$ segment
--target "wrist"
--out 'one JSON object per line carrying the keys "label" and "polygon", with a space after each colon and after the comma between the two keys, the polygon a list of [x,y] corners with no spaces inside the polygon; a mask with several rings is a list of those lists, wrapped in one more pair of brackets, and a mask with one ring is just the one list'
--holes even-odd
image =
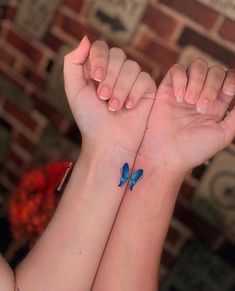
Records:
{"label": "wrist", "polygon": [[87,162],[85,163],[99,161],[100,159],[104,162],[110,162],[113,164],[117,163],[118,165],[122,160],[124,164],[126,161],[130,164],[132,164],[133,163],[136,157],[136,152],[130,150],[121,146],[110,143],[106,143],[98,141],[85,140],[82,144],[81,151],[79,159],[82,161]]}
{"label": "wrist", "polygon": [[153,158],[148,155],[143,154],[139,155],[138,153],[135,164],[140,166],[140,167],[144,169],[145,173],[148,172],[150,176],[161,178],[173,183],[182,183],[185,177],[188,173],[188,171],[182,167],[177,167],[175,163],[161,157],[158,158],[157,156],[153,157]]}
{"label": "wrist", "polygon": [[[118,187],[119,182],[120,178],[120,170],[126,161],[132,168],[135,158],[135,154],[122,148],[108,145],[107,144],[83,143],[82,145],[80,154],[77,161],[74,166],[72,173],[69,179],[67,190],[71,185],[74,189],[82,186],[84,189],[88,187],[89,189],[94,188],[94,189],[101,188],[109,188],[112,184],[112,190],[122,193],[126,189],[123,187]],[[95,191],[89,191],[92,193]],[[77,195],[75,192],[75,196]]]}

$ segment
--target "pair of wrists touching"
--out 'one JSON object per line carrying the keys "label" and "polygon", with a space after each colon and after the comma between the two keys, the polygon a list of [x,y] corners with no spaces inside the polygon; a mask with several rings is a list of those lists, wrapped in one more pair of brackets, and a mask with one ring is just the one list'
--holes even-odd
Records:
{"label": "pair of wrists touching", "polygon": [[[83,143],[78,161],[74,166],[70,164],[61,182],[58,186],[58,191],[64,188],[64,182],[73,171],[52,222],[40,239],[39,246],[18,271],[19,287],[28,291],[36,280],[40,291],[45,283],[63,290],[64,278],[74,291],[78,283],[81,290],[89,290],[98,270],[98,276],[95,280],[96,284],[111,286],[93,290],[111,290],[125,281],[128,290],[144,290],[138,283],[145,284],[145,275],[154,283],[156,273],[146,272],[140,276],[140,269],[155,270],[160,261],[160,254],[172,213],[179,188],[186,173],[212,156],[229,144],[235,136],[235,112],[226,113],[235,93],[235,73],[216,66],[209,68],[205,60],[200,59],[194,60],[187,70],[182,65],[174,65],[168,72],[157,90],[154,80],[135,62],[127,59],[125,53],[119,48],[109,49],[106,43],[100,41],[90,44],[89,40],[85,37],[77,48],[66,56],[64,66],[65,90],[73,115],[83,137]],[[58,282],[54,282],[47,272],[39,277],[37,272],[42,272],[47,268],[53,270],[58,277]],[[132,281],[124,275],[126,269],[133,272]],[[134,195],[125,189],[127,183],[130,190],[134,190]],[[31,275],[29,281],[26,275],[30,269]],[[66,236],[58,236],[59,231]],[[59,258],[58,253],[65,254]],[[45,282],[39,280],[44,276]],[[155,253],[154,261],[150,260]],[[43,249],[45,255],[39,251]]]}

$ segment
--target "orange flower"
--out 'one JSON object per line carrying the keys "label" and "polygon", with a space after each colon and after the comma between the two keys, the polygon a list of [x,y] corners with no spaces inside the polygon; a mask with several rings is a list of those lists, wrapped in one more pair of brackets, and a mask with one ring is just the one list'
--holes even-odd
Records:
{"label": "orange flower", "polygon": [[12,193],[9,204],[9,219],[11,226],[11,230],[15,238],[22,238],[29,237],[30,242],[34,242],[46,227],[55,210],[60,198],[56,190],[69,166],[70,162],[64,162],[60,163],[52,163],[40,169],[35,169],[25,174],[16,190]]}

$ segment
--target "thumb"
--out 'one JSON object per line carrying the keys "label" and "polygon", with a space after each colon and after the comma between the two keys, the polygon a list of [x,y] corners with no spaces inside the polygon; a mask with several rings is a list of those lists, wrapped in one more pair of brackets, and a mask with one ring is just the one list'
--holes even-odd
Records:
{"label": "thumb", "polygon": [[64,72],[65,92],[70,102],[72,100],[87,83],[84,77],[84,72],[83,65],[85,62],[89,54],[90,44],[90,42],[86,35],[84,36],[80,43],[78,47],[64,57]]}

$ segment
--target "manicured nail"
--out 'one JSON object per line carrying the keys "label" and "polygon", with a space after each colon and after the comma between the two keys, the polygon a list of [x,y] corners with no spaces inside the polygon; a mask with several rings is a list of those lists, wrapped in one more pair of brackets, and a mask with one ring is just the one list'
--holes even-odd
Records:
{"label": "manicured nail", "polygon": [[176,96],[176,99],[177,103],[182,103],[183,102],[183,98],[180,96]]}
{"label": "manicured nail", "polygon": [[125,104],[125,106],[127,109],[131,109],[133,107],[133,103],[134,104],[132,99],[128,99]]}
{"label": "manicured nail", "polygon": [[197,93],[195,92],[191,92],[193,91],[189,92],[186,96],[186,101],[190,104],[195,104],[197,99]]}
{"label": "manicured nail", "polygon": [[206,112],[209,108],[210,103],[208,99],[204,99],[200,101],[199,101],[197,105],[197,112],[202,113]]}
{"label": "manicured nail", "polygon": [[175,89],[175,95],[177,103],[182,103],[184,99],[184,96],[185,92],[181,89],[183,88],[179,88]]}
{"label": "manicured nail", "polygon": [[231,85],[227,85],[226,87],[225,85],[223,92],[224,90],[224,93],[228,95],[233,96],[235,95],[235,86]]}
{"label": "manicured nail", "polygon": [[101,82],[103,79],[103,69],[101,68],[96,68],[96,69],[94,73],[94,80],[98,82]]}
{"label": "manicured nail", "polygon": [[108,107],[110,111],[117,111],[119,109],[120,103],[119,99],[115,98],[112,98],[110,102],[109,103]]}
{"label": "manicured nail", "polygon": [[102,100],[106,100],[109,99],[110,95],[110,88],[108,86],[104,85],[103,85],[99,91],[99,96]]}

